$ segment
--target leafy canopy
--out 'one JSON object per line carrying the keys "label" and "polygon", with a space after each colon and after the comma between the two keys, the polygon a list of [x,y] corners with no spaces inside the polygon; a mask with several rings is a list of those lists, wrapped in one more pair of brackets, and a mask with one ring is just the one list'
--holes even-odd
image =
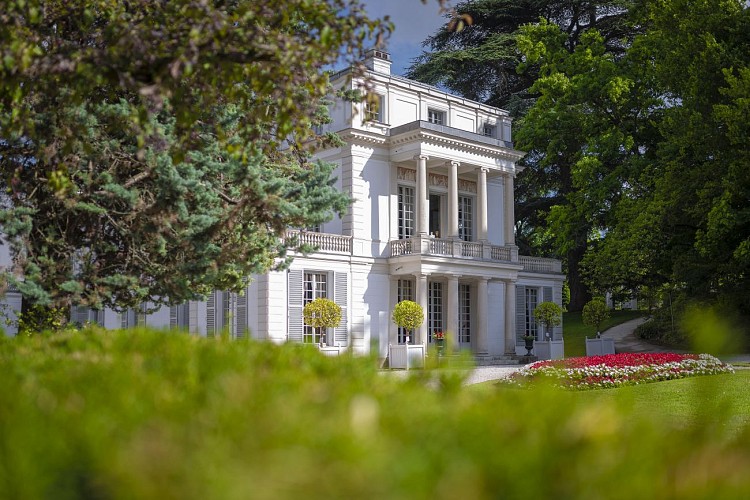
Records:
{"label": "leafy canopy", "polygon": [[534,317],[537,322],[543,325],[545,332],[549,332],[552,328],[560,325],[562,321],[562,309],[558,304],[548,301],[539,304],[534,310]]}
{"label": "leafy canopy", "polygon": [[317,298],[304,305],[303,314],[304,323],[315,328],[334,328],[339,326],[341,319],[341,310],[340,306],[330,299],[322,298]]}
{"label": "leafy canopy", "polygon": [[407,300],[397,303],[393,312],[392,320],[396,325],[409,331],[413,331],[420,327],[424,321],[424,312],[421,306],[415,302]]}
{"label": "leafy canopy", "polygon": [[332,166],[312,161],[309,149],[321,140],[313,132],[313,125],[324,122],[328,77],[322,70],[343,55],[351,61],[359,59],[368,37],[385,33],[390,26],[368,19],[358,0],[243,0],[211,3],[197,0],[154,1],[6,0],[0,12],[0,173],[9,186],[0,211],[0,224],[13,253],[14,267],[4,274],[32,302],[57,306],[132,307],[144,301],[173,303],[195,298],[214,288],[237,291],[244,287],[246,276],[286,263],[287,250],[297,246],[284,238],[285,228],[316,225],[345,210],[350,201],[333,187]]}
{"label": "leafy canopy", "polygon": [[585,325],[593,327],[599,332],[601,327],[601,324],[608,319],[610,315],[609,310],[604,299],[600,298],[594,298],[585,305],[582,312],[582,320]]}

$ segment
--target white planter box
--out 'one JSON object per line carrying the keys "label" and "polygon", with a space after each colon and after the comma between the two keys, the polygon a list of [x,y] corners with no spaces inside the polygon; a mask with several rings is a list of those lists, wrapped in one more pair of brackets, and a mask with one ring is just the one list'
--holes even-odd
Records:
{"label": "white planter box", "polygon": [[320,352],[326,356],[340,356],[343,352],[345,349],[344,347],[322,346],[320,347],[319,348]]}
{"label": "white planter box", "polygon": [[388,354],[389,366],[392,369],[401,369],[422,368],[424,367],[425,350],[423,344],[395,345],[390,344],[389,347],[389,356]]}
{"label": "white planter box", "polygon": [[586,344],[586,355],[589,356],[613,354],[615,353],[614,339],[597,338],[589,339],[587,336],[585,340]]}
{"label": "white planter box", "polygon": [[564,340],[556,340],[554,341],[535,341],[533,352],[540,360],[564,359]]}

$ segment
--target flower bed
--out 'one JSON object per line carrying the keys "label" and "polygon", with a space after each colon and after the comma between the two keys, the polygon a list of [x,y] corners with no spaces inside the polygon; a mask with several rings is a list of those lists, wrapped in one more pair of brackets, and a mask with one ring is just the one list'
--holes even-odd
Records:
{"label": "flower bed", "polygon": [[732,367],[723,363],[713,356],[706,354],[642,353],[623,353],[609,355],[571,358],[563,360],[542,361],[531,364],[518,371],[506,381],[513,384],[524,386],[535,380],[546,380],[567,389],[580,390],[615,387],[682,378],[692,376],[725,373],[734,373]]}

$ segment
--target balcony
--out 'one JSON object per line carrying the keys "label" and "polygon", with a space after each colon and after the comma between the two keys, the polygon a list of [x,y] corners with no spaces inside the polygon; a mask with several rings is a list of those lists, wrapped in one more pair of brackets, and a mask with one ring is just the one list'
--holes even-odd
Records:
{"label": "balcony", "polygon": [[477,260],[488,260],[506,262],[512,262],[517,255],[515,247],[498,246],[476,242],[468,242],[459,240],[432,238],[414,238],[395,240],[390,241],[391,257],[419,254]]}

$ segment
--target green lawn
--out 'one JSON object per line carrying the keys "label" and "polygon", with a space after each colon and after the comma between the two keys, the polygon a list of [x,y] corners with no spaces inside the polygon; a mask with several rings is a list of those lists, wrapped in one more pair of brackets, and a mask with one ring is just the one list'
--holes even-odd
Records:
{"label": "green lawn", "polygon": [[717,425],[736,429],[744,425],[750,424],[750,393],[747,389],[750,384],[750,370],[739,370],[733,374],[703,376],[611,389],[571,392],[569,397],[575,402],[593,404],[612,402],[622,406],[629,414],[639,417],[660,419],[680,425],[696,424],[709,425]]}
{"label": "green lawn", "polygon": [[[584,325],[582,321],[580,312],[568,312],[563,314],[563,321],[565,348],[565,356],[570,357],[585,356],[585,336],[591,337],[595,336],[596,332],[595,328]],[[602,326],[602,331],[635,318],[645,315],[645,311],[620,310],[622,311],[611,311],[610,317]]]}

